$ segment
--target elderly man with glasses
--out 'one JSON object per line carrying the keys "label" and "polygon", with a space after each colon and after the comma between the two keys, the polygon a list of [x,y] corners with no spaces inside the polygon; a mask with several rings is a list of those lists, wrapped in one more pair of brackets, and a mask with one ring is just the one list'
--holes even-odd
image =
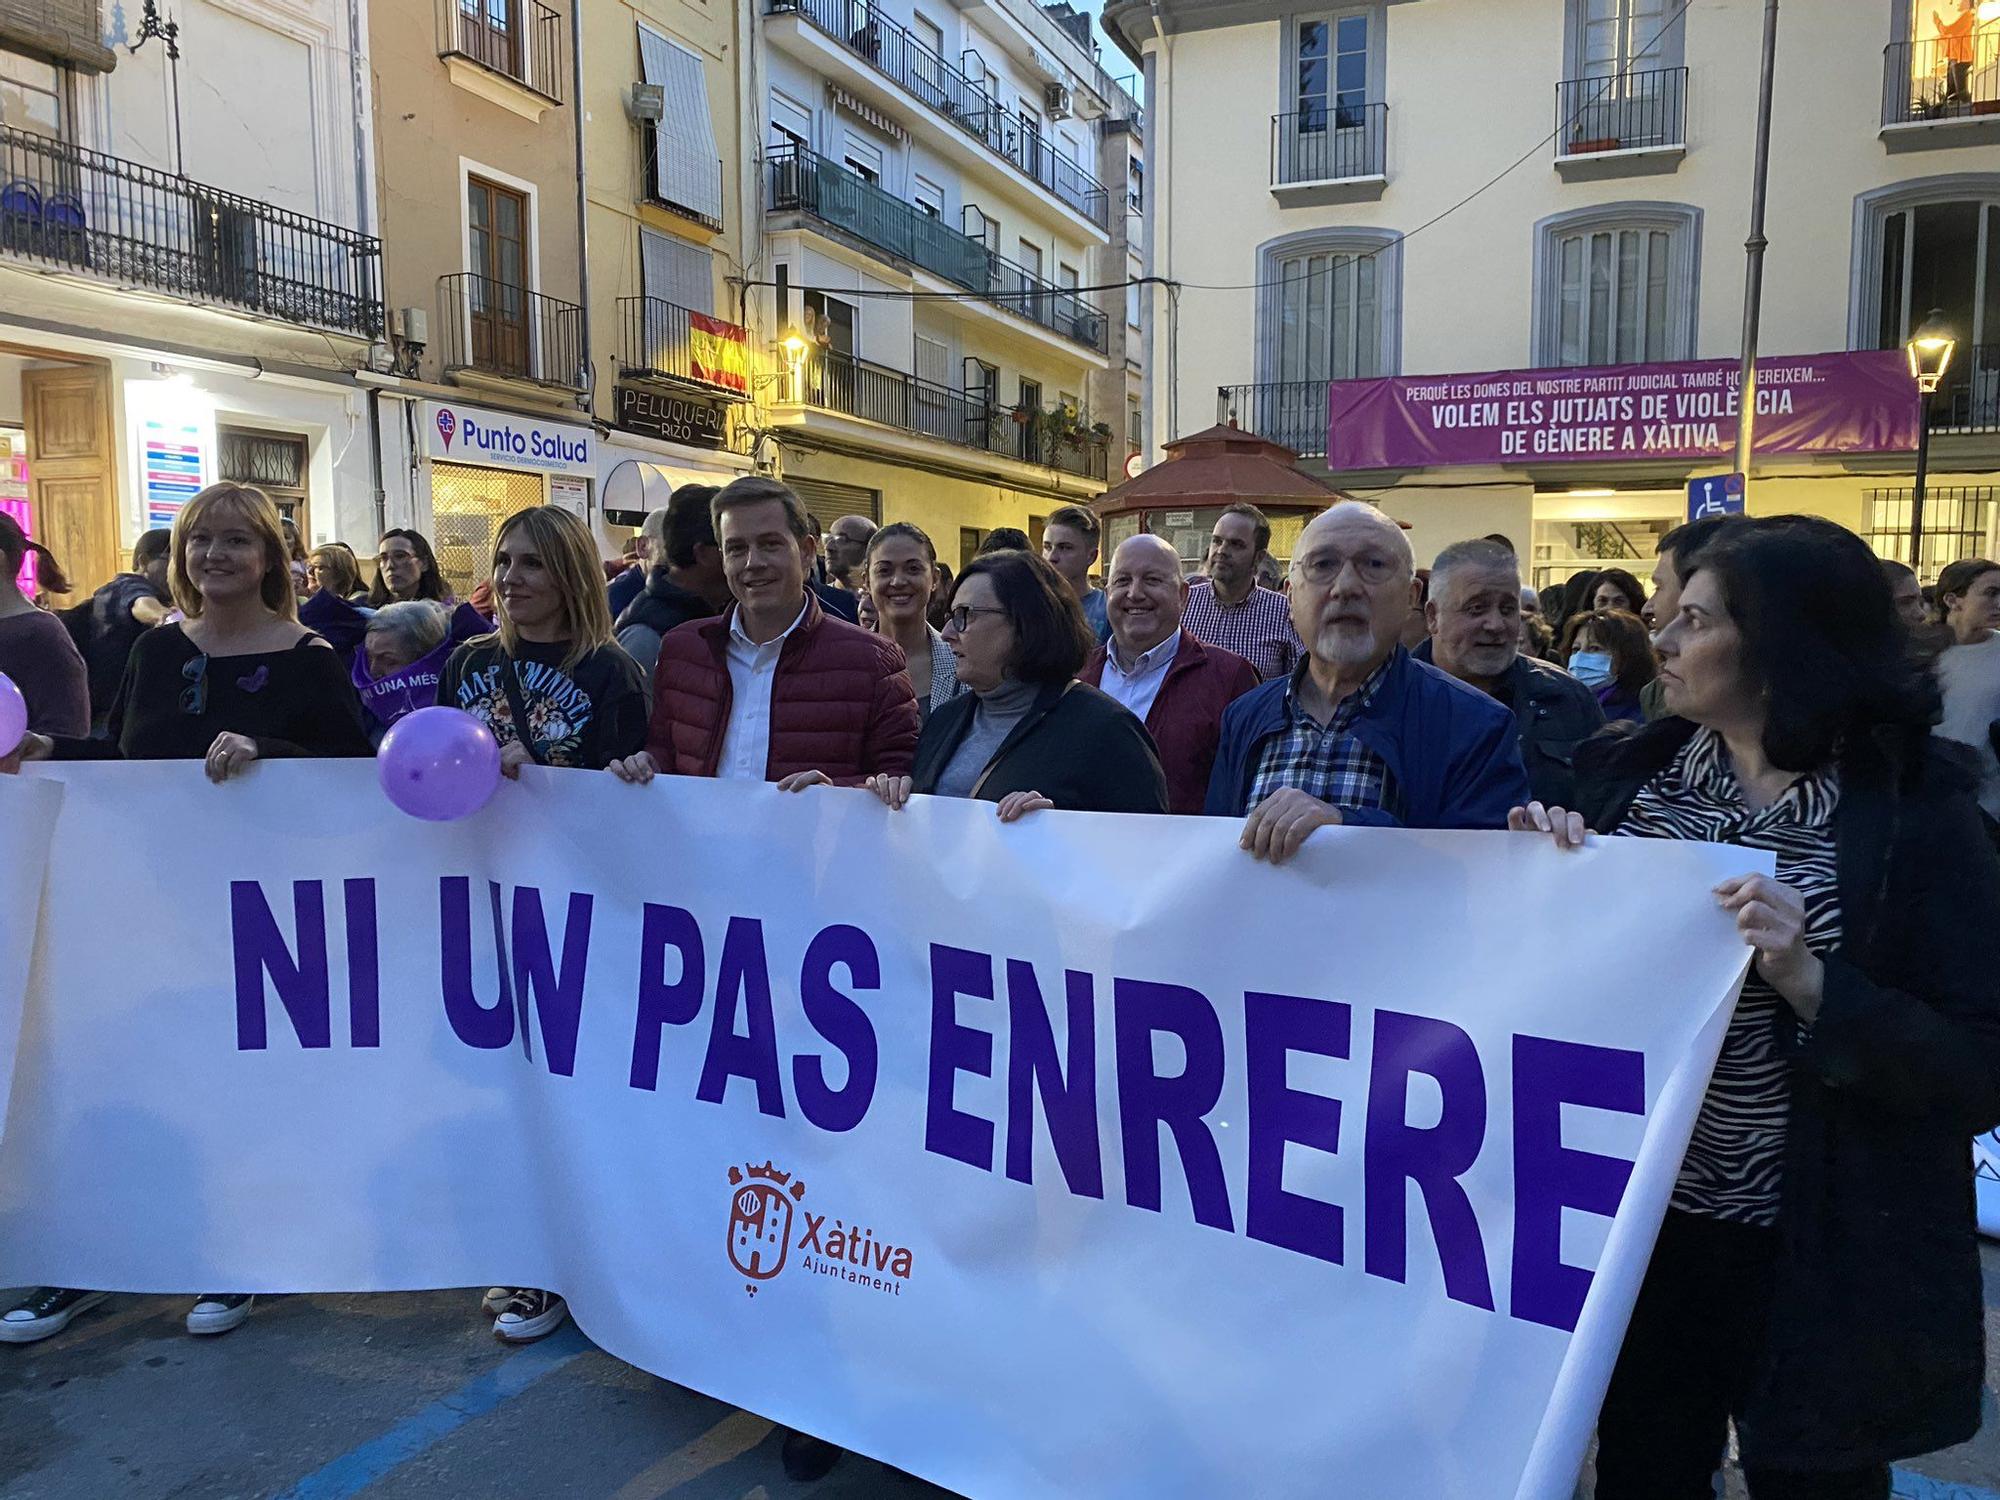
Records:
{"label": "elderly man with glasses", "polygon": [[1349,501],[1334,505],[1308,525],[1294,549],[1290,573],[1290,609],[1307,654],[1287,677],[1266,683],[1232,703],[1224,719],[1205,812],[1245,818],[1241,845],[1255,856],[1278,864],[1293,856],[1315,828],[1338,824],[1427,828],[1504,828],[1509,807],[1524,804],[1530,792],[1510,713],[1495,700],[1406,653],[1399,638],[1415,599],[1414,559],[1408,540],[1395,523],[1369,504]]}

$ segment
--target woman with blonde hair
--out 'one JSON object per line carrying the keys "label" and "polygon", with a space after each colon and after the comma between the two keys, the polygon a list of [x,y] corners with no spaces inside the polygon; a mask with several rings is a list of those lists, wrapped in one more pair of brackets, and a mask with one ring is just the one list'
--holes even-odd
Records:
{"label": "woman with blonde hair", "polygon": [[[644,746],[649,711],[645,686],[637,663],[616,642],[598,550],[585,524],[561,508],[539,507],[519,511],[502,523],[491,566],[498,629],[458,646],[445,666],[436,701],[474,714],[487,724],[501,744],[503,773],[516,779],[523,764],[596,769],[639,752]],[[492,1287],[483,1298],[498,1337],[515,1343],[551,1334],[567,1317],[566,1301],[557,1293],[535,1288]]]}
{"label": "woman with blonde hair", "polygon": [[[219,784],[265,758],[367,756],[371,750],[355,693],[335,652],[325,640],[299,624],[289,554],[278,513],[268,496],[256,488],[224,481],[200,491],[179,513],[172,528],[168,587],[185,618],[144,631],[132,648],[109,718],[109,740],[28,734],[19,753],[21,759],[201,759],[210,780]],[[108,1294],[72,1288],[38,1287],[0,1316],[0,1342],[30,1342],[53,1335]],[[192,1334],[218,1334],[240,1326],[252,1308],[249,1294],[202,1295],[186,1318]]]}

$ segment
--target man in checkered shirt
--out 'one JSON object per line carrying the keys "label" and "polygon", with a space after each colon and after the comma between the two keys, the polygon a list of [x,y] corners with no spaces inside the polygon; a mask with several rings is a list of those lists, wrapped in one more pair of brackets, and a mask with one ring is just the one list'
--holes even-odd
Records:
{"label": "man in checkered shirt", "polygon": [[1224,509],[1213,527],[1207,559],[1207,578],[1191,582],[1182,626],[1204,644],[1219,646],[1251,661],[1264,681],[1287,676],[1305,653],[1284,595],[1256,583],[1257,568],[1267,554],[1271,536],[1270,523],[1256,506],[1241,502]]}
{"label": "man in checkered shirt", "polygon": [[1289,613],[1308,651],[1291,672],[1237,699],[1225,713],[1205,812],[1245,818],[1241,844],[1256,857],[1279,863],[1293,856],[1317,827],[1342,824],[1427,828],[1503,828],[1509,808],[1527,803],[1530,791],[1510,713],[1493,698],[1408,655],[1398,640],[1415,599],[1414,557],[1402,530],[1372,505],[1347,500],[1319,515],[1301,534],[1291,565]]}

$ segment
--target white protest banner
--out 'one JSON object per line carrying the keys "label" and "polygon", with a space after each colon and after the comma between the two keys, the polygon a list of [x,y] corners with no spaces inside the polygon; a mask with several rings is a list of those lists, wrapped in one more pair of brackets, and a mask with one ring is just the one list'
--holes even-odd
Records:
{"label": "white protest banner", "polygon": [[[367,1290],[507,1284],[558,1289],[589,1336],[636,1365],[976,1496],[1566,1496],[1747,956],[1709,887],[1768,859],[1704,846],[1608,839],[1566,856],[1531,837],[1328,829],[1280,870],[1242,854],[1233,821],[1043,814],[1003,829],[989,804],[925,799],[893,815],[864,792],[664,779],[640,790],[599,774],[531,769],[463,824],[425,826],[390,811],[367,763],[267,763],[222,788],[173,763],[61,767],[62,806],[39,844],[30,812],[49,786],[0,776],[10,859],[49,861],[0,1175],[0,1280],[161,1292]],[[30,941],[27,913],[3,909],[0,954]]]}

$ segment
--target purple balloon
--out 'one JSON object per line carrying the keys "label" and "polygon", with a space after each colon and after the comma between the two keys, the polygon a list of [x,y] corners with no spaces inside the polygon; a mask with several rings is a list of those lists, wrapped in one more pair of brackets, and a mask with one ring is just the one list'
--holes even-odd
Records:
{"label": "purple balloon", "polygon": [[0,757],[12,754],[22,742],[28,728],[28,709],[26,701],[19,687],[4,673],[0,673]]}
{"label": "purple balloon", "polygon": [[481,720],[462,710],[442,705],[416,710],[392,725],[378,750],[378,778],[387,796],[400,810],[424,821],[450,822],[474,814],[491,799],[500,782],[501,754],[496,738]]}

